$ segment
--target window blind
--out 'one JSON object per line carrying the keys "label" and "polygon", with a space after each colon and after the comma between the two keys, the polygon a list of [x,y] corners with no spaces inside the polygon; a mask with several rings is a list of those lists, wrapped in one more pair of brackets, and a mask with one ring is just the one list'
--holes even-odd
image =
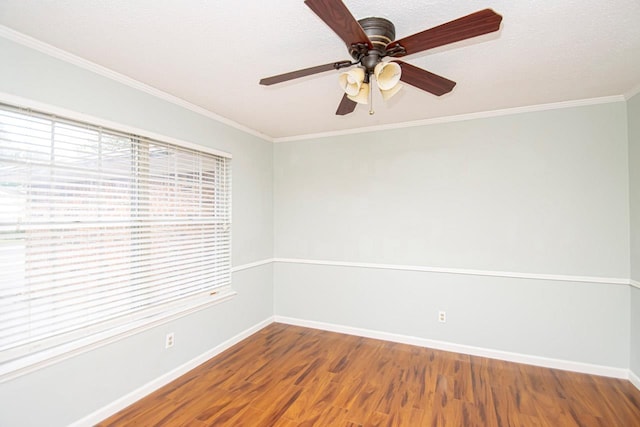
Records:
{"label": "window blind", "polygon": [[0,104],[0,363],[81,338],[159,315],[187,305],[231,284],[231,175],[229,158],[113,130]]}

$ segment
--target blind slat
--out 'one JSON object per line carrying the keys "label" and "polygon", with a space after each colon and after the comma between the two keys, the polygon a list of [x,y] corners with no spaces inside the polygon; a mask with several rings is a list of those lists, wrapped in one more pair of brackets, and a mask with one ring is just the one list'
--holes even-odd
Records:
{"label": "blind slat", "polygon": [[149,317],[172,311],[199,295],[206,295],[231,284],[231,171],[229,158],[89,124],[0,104],[0,363],[81,338],[139,322]]}

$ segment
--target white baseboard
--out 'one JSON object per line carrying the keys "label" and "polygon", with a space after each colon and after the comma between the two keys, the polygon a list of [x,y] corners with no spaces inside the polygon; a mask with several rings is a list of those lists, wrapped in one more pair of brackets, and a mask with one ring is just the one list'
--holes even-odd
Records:
{"label": "white baseboard", "polygon": [[276,322],[322,330],[431,348],[440,350],[491,358],[519,363],[624,379],[628,379],[634,386],[640,390],[640,378],[634,373],[626,369],[610,367],[522,354],[489,349],[391,333],[315,321],[294,318],[276,315],[268,318],[249,328],[215,347],[103,407],[73,423],[70,427],[87,427],[92,426],[132,404],[198,366],[272,323]]}
{"label": "white baseboard", "polygon": [[496,359],[525,364],[570,371],[617,378],[630,379],[630,371],[626,369],[543,357],[503,351],[416,337],[334,324],[275,315],[276,322],[341,333],[383,340],[453,352]]}
{"label": "white baseboard", "polygon": [[73,423],[70,427],[88,427],[92,426],[114,414],[181,376],[253,334],[274,322],[274,318],[270,317],[264,320],[200,355],[131,392],[92,413]]}
{"label": "white baseboard", "polygon": [[640,389],[640,377],[633,372],[634,371],[629,371],[629,380],[639,391]]}

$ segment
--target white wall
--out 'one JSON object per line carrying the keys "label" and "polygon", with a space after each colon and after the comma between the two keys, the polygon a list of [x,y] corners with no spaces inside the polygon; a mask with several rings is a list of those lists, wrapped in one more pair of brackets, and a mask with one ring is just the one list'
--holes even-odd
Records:
{"label": "white wall", "polygon": [[[239,294],[231,301],[220,304],[35,372],[0,384],[0,426],[64,426],[91,413],[213,348],[273,315],[272,265],[266,265],[233,273],[233,287]],[[213,120],[80,68],[0,38],[0,93],[29,99],[232,153],[233,183],[233,266],[271,258],[273,245],[272,224],[272,144]],[[175,332],[176,344],[171,350],[164,350],[164,336],[169,331]]]}
{"label": "white wall", "polygon": [[[629,260],[628,165],[626,111],[625,102],[619,102],[363,134],[275,144],[275,257],[400,265],[604,278],[603,281],[628,278]],[[274,266],[276,315],[337,324],[468,345],[626,369],[629,358],[629,286],[617,284],[538,280],[285,263]],[[447,310],[448,322],[444,325],[437,323],[437,310]]]}
{"label": "white wall", "polygon": [[[640,286],[640,94],[637,94],[628,101],[627,109],[628,113],[629,157],[629,162],[631,237],[631,257],[630,275],[636,286]],[[640,288],[634,287],[631,291],[630,309],[631,313],[631,345],[630,367],[640,382]]]}

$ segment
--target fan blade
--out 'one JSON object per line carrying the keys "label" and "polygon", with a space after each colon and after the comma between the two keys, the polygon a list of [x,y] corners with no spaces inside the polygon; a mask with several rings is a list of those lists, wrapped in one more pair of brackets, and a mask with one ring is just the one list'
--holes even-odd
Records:
{"label": "fan blade", "polygon": [[348,98],[347,94],[344,94],[344,95],[337,109],[335,114],[338,115],[345,115],[351,113],[355,110],[357,103]]}
{"label": "fan blade", "polygon": [[437,96],[440,96],[449,92],[453,89],[457,82],[455,82],[405,62],[397,61],[391,61],[397,63],[401,66],[402,71],[400,80],[413,86],[431,93]]}
{"label": "fan blade", "polygon": [[271,85],[303,77],[314,74],[336,69],[336,70],[351,65],[351,61],[342,61],[331,63],[298,70],[262,79],[258,82],[262,85]]}
{"label": "fan blade", "polygon": [[358,43],[366,44],[369,48],[373,47],[372,43],[358,22],[353,16],[341,0],[305,0],[305,4],[319,17],[349,46]]}
{"label": "fan blade", "polygon": [[386,48],[389,49],[399,45],[405,48],[407,53],[394,55],[398,57],[415,53],[474,37],[499,30],[502,16],[490,9],[485,9],[460,18],[390,43]]}

